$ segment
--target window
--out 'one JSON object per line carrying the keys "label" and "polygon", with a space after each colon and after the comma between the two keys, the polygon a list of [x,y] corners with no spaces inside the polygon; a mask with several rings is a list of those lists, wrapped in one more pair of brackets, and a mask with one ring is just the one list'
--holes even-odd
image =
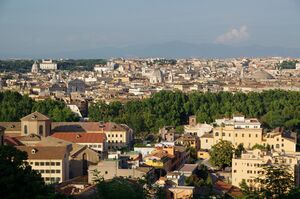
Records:
{"label": "window", "polygon": [[40,173],[45,173],[45,170],[40,170]]}
{"label": "window", "polygon": [[206,139],[206,143],[208,143],[208,139]]}
{"label": "window", "polygon": [[60,162],[56,162],[56,166],[60,166]]}
{"label": "window", "polygon": [[116,134],[116,137],[118,137],[118,134]]}
{"label": "window", "polygon": [[251,134],[249,134],[249,139],[251,136]]}
{"label": "window", "polygon": [[219,136],[219,133],[217,132],[216,131],[215,136]]}
{"label": "window", "polygon": [[242,137],[244,137],[244,134],[242,134]]}
{"label": "window", "polygon": [[284,144],[280,145],[283,147],[284,147]]}
{"label": "window", "polygon": [[60,170],[56,170],[56,173],[60,173]]}
{"label": "window", "polygon": [[284,142],[284,139],[282,139],[282,142]]}
{"label": "window", "polygon": [[110,134],[108,134],[108,137],[110,137]]}
{"label": "window", "polygon": [[46,173],[50,173],[50,170],[46,170]]}
{"label": "window", "polygon": [[45,180],[48,181],[51,179],[48,177],[46,177]]}
{"label": "window", "polygon": [[39,166],[39,162],[35,162],[35,166]]}
{"label": "window", "polygon": [[122,134],[120,134],[120,137],[122,137]]}
{"label": "window", "polygon": [[256,139],[258,136],[258,134],[256,134]]}
{"label": "window", "polygon": [[225,136],[225,133],[222,133],[222,136]]}
{"label": "window", "polygon": [[39,128],[39,135],[42,136],[43,136],[44,132],[43,134],[43,125],[40,125]]}
{"label": "window", "polygon": [[55,180],[55,178],[53,177],[51,177],[51,182],[54,182]]}
{"label": "window", "polygon": [[277,141],[279,141],[279,138],[277,138]]}
{"label": "window", "polygon": [[231,137],[231,134],[229,132],[228,136]]}
{"label": "window", "polygon": [[122,140],[119,142],[122,143]]}
{"label": "window", "polygon": [[55,162],[51,162],[51,166],[55,166]]}
{"label": "window", "polygon": [[276,144],[276,148],[280,148],[280,145],[278,144]]}
{"label": "window", "polygon": [[112,134],[112,137],[114,137],[114,134]]}
{"label": "window", "polygon": [[28,129],[27,125],[24,125],[24,133],[25,135],[28,134]]}
{"label": "window", "polygon": [[46,166],[49,166],[50,164],[50,162],[46,162]]}
{"label": "window", "polygon": [[44,162],[40,162],[40,166],[44,166],[46,164]]}
{"label": "window", "polygon": [[238,137],[238,134],[235,134],[235,137]]}
{"label": "window", "polygon": [[108,171],[105,171],[105,174],[108,174]]}
{"label": "window", "polygon": [[51,173],[55,173],[55,170],[51,170]]}
{"label": "window", "polygon": [[58,176],[56,179],[56,182],[60,182],[60,178]]}

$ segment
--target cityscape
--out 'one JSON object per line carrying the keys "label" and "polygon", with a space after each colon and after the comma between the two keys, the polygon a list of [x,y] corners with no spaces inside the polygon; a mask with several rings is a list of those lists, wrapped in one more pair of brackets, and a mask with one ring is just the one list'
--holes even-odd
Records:
{"label": "cityscape", "polygon": [[[26,3],[13,0],[0,2],[0,25],[6,28],[0,35],[0,112],[0,199],[41,199],[193,199],[219,198],[246,199],[295,199],[300,197],[300,58],[298,2],[293,0],[281,1],[275,0],[273,5],[266,1],[241,2],[230,0],[226,3],[192,1],[184,3],[177,0],[170,2],[140,2],[136,0],[126,2],[65,2],[47,1],[43,3],[30,0]],[[115,6],[115,10],[97,10],[101,7],[110,8]],[[254,10],[245,12],[244,7]],[[202,12],[192,12],[201,8]],[[282,12],[280,17],[275,11]],[[195,21],[200,23],[198,28]]]}

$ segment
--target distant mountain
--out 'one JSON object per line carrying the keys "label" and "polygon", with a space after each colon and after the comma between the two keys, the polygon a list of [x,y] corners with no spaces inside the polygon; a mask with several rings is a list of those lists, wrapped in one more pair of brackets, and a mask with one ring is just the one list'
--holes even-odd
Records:
{"label": "distant mountain", "polygon": [[[52,57],[53,58],[99,58],[122,57],[155,57],[178,58],[215,58],[238,57],[259,57],[272,56],[295,57],[300,57],[300,48],[269,47],[259,46],[260,45],[245,46],[241,47],[217,44],[212,43],[194,44],[185,42],[175,41],[170,42],[156,44],[134,45],[123,47],[101,47],[93,49],[82,50],[62,52],[58,52],[49,54],[45,54],[33,55],[30,57],[36,58]],[[6,55],[0,53],[0,57],[9,57],[6,53]],[[10,57],[18,57],[18,55],[10,55]],[[31,56],[28,54],[26,54],[26,58]]]}

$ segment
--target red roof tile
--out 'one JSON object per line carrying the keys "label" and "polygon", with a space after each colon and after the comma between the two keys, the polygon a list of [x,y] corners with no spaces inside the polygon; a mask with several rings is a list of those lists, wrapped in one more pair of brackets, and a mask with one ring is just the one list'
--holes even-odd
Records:
{"label": "red roof tile", "polygon": [[55,134],[51,135],[53,137],[71,142],[76,143],[101,143],[105,142],[106,138],[106,135],[103,133],[53,133]]}

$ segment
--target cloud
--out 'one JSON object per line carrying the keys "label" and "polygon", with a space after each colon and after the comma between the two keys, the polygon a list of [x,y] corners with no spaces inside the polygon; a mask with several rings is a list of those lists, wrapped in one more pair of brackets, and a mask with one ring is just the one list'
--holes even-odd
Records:
{"label": "cloud", "polygon": [[245,25],[242,26],[238,28],[234,28],[225,33],[221,35],[216,38],[215,42],[219,44],[232,44],[239,43],[245,41],[250,37],[250,32],[249,34],[248,27]]}

